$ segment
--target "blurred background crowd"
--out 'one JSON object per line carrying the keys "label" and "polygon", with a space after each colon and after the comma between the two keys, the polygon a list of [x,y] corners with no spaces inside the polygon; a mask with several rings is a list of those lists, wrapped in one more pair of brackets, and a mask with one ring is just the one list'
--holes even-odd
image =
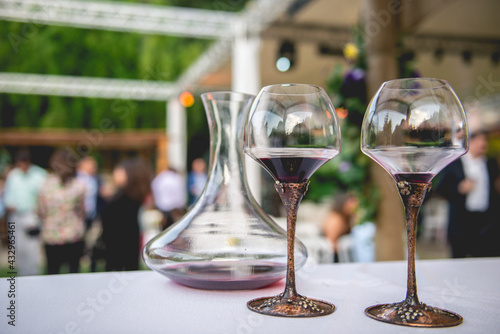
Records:
{"label": "blurred background crowd", "polygon": [[15,237],[16,263],[19,275],[56,274],[62,272],[79,273],[82,261],[86,271],[111,270],[139,270],[140,250],[150,238],[171,225],[183,215],[188,207],[188,198],[191,205],[200,195],[206,181],[206,166],[203,159],[194,159],[188,188],[184,179],[174,170],[169,168],[154,176],[151,166],[138,157],[126,158],[116,165],[107,179],[99,173],[97,161],[89,155],[77,160],[69,149],[56,149],[49,159],[49,168],[46,170],[32,163],[30,150],[23,147],[16,152],[13,165],[7,167],[2,185],[0,212],[2,219],[2,237],[7,238],[6,222],[15,222]]}
{"label": "blurred background crowd", "polygon": [[[500,237],[498,215],[500,186],[498,163],[500,152],[500,23],[496,17],[500,4],[497,0],[350,0],[219,0],[215,1],[185,0],[58,1],[57,5],[42,2],[0,1],[0,107],[0,274],[6,274],[7,222],[16,222],[17,263],[20,275],[88,271],[144,269],[139,253],[147,241],[182,217],[201,193],[207,178],[210,144],[209,127],[199,95],[206,91],[231,90],[254,94],[263,86],[276,83],[304,82],[324,87],[332,99],[342,123],[342,153],[315,173],[299,214],[297,233],[317,262],[397,260],[405,259],[403,211],[392,179],[359,151],[360,127],[367,103],[383,81],[401,77],[437,77],[449,81],[464,105],[472,134],[470,152],[438,175],[420,213],[418,258],[500,256],[496,240]],[[284,211],[267,174],[263,171],[259,181],[253,182],[252,191],[265,211],[282,224]]]}

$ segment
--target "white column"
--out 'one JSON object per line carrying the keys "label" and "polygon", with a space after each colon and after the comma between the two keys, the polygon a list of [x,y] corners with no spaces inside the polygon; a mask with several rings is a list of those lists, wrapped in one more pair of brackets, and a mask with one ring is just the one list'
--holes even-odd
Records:
{"label": "white column", "polygon": [[186,111],[177,98],[172,98],[167,103],[166,117],[167,125],[167,141],[168,139],[167,151],[168,165],[185,177],[187,173],[187,149],[186,126]]}
{"label": "white column", "polygon": [[[256,35],[250,35],[246,20],[241,19],[236,21],[233,45],[232,64],[232,91],[256,95],[260,89],[260,40],[260,36]],[[251,193],[260,204],[261,198],[261,167],[254,161],[250,158],[246,156],[246,174]]]}
{"label": "white column", "polygon": [[232,67],[232,88],[234,91],[251,94],[257,94],[260,89],[260,36],[256,35],[249,35],[246,22],[242,19],[236,22],[235,27],[235,31],[233,44]]}

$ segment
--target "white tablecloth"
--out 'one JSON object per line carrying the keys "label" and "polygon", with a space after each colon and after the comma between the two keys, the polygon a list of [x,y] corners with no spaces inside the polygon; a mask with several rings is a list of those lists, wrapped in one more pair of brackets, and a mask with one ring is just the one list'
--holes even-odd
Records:
{"label": "white tablecloth", "polygon": [[[299,319],[272,317],[253,313],[247,309],[246,302],[253,298],[276,294],[282,291],[284,285],[282,281],[264,289],[241,291],[204,291],[181,286],[156,273],[147,271],[112,273],[75,274],[16,278],[15,298],[6,298],[11,284],[5,277],[0,280],[0,333],[218,333],[331,333],[500,333],[500,258],[479,259],[417,261],[417,276],[420,300],[430,305],[446,308],[463,316],[465,322],[457,327],[442,329],[423,329],[392,325],[372,320],[364,315],[364,308],[374,304],[399,301],[405,298],[406,282],[406,262],[392,262],[319,265],[304,268],[297,272],[297,287],[300,294],[326,300],[335,304],[337,308],[333,314],[323,317]],[[15,300],[15,327],[8,324],[7,308],[11,300]]]}

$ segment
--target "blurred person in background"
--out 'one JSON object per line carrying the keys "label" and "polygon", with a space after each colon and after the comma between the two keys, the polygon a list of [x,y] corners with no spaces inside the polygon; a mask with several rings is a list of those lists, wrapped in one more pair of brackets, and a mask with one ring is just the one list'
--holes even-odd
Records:
{"label": "blurred person in background", "polygon": [[98,170],[98,165],[95,159],[90,156],[85,156],[79,162],[77,170],[77,179],[84,184],[86,189],[85,198],[85,224],[86,228],[85,247],[85,253],[90,256],[91,266],[90,270],[94,273],[97,269],[97,263],[99,259],[103,258],[103,244],[102,239],[97,238],[96,234],[100,236],[100,232],[92,233],[91,229],[95,220],[99,217],[100,211],[105,201],[105,188],[102,181],[97,172]]}
{"label": "blurred person in background", "polygon": [[[2,233],[4,233],[4,229],[3,231],[4,226],[4,222],[3,218],[4,218],[6,213],[6,209],[4,197],[5,187],[5,174],[1,174],[3,175],[0,175],[0,219],[2,222]],[[4,240],[2,239],[1,241],[3,242]]]}
{"label": "blurred person in background", "polygon": [[51,171],[42,186],[39,193],[38,214],[41,221],[41,238],[44,243],[46,256],[48,274],[59,274],[62,264],[68,264],[70,273],[79,273],[80,259],[83,253],[84,244],[83,240],[85,232],[85,210],[84,203],[86,188],[76,177],[76,163],[68,150],[57,150],[50,159],[49,166]]}
{"label": "blurred person in background", "polygon": [[375,244],[374,239],[376,230],[375,223],[368,221],[359,221],[359,201],[356,194],[348,192],[346,193],[341,192],[335,196],[330,212],[323,223],[322,231],[325,236],[333,244],[334,250],[334,262],[371,262],[375,261]]}
{"label": "blurred person in background", "polygon": [[450,243],[453,258],[462,258],[468,256],[500,256],[498,240],[500,236],[498,231],[499,221],[498,217],[500,200],[498,183],[499,169],[496,159],[487,159],[488,141],[487,134],[483,132],[476,132],[470,135],[469,152],[446,167],[443,171],[435,187],[435,191],[443,196],[449,203],[448,226],[448,239]]}
{"label": "blurred person in background", "polygon": [[329,213],[322,225],[322,231],[324,235],[333,245],[335,254],[335,262],[338,262],[338,242],[340,238],[350,232],[355,220],[356,211],[359,205],[359,202],[355,195],[351,193],[340,193],[335,196]]}
{"label": "blurred person in background", "polygon": [[36,214],[36,210],[39,190],[47,175],[46,171],[40,167],[32,164],[29,150],[22,147],[15,156],[15,167],[8,173],[5,184],[4,201],[7,212],[7,221],[15,223],[16,230],[16,260],[17,270],[19,275],[35,275],[39,274],[40,259],[39,255],[41,246],[39,239],[39,221]]}
{"label": "blurred person in background", "polygon": [[85,185],[86,192],[85,195],[85,221],[87,231],[91,226],[93,221],[96,217],[98,211],[97,209],[99,194],[100,185],[100,181],[97,175],[97,163],[93,157],[87,156],[81,159],[78,165],[77,174],[77,179]]}
{"label": "blurred person in background", "polygon": [[198,198],[201,194],[204,188],[207,179],[206,166],[205,162],[202,158],[198,158],[193,160],[192,165],[192,169],[190,173],[189,171],[188,178],[188,194],[189,196],[188,203],[190,207]]}
{"label": "blurred person in background", "polygon": [[109,202],[103,208],[101,212],[102,229],[102,238],[105,246],[106,271],[126,270],[137,270],[139,266],[140,242],[140,231],[138,217],[140,209],[143,203],[150,194],[151,174],[149,166],[137,157],[133,159],[128,159],[116,166],[113,172],[113,178],[117,191]]}
{"label": "blurred person in background", "polygon": [[168,168],[157,175],[154,179],[151,184],[155,205],[164,214],[164,220],[161,227],[164,229],[170,226],[184,214],[186,206],[186,185],[184,179],[173,168]]}

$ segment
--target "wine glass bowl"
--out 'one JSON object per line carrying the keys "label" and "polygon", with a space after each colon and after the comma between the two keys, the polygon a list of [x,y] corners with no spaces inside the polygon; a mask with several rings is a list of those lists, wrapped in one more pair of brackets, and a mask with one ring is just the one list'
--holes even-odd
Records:
{"label": "wine glass bowl", "polygon": [[262,165],[273,177],[276,181],[285,182],[305,182],[322,164],[339,154],[340,144],[340,131],[332,103],[322,88],[316,86],[300,84],[284,84],[264,87],[259,94],[252,108],[246,128],[244,149],[247,154]]}
{"label": "wine glass bowl", "polygon": [[366,309],[365,313],[370,317],[382,321],[402,325],[420,327],[446,327],[458,325],[463,321],[462,317],[452,312],[428,306],[420,302],[417,295],[415,263],[416,222],[419,210],[427,192],[430,188],[433,177],[449,164],[467,152],[468,148],[468,130],[466,117],[462,105],[451,87],[446,81],[432,78],[415,78],[388,81],[383,84],[371,100],[364,117],[361,134],[361,150],[385,169],[394,179],[405,209],[408,237],[408,266],[407,295],[404,301],[397,303],[375,305]]}
{"label": "wine glass bowl", "polygon": [[326,162],[339,154],[341,139],[340,130],[334,107],[325,91],[317,86],[302,84],[282,84],[267,86],[262,89],[252,105],[245,129],[244,152],[264,167],[275,180],[275,186],[284,204],[287,214],[287,237],[288,259],[285,291],[277,296],[258,298],[248,302],[247,306],[253,311],[268,315],[294,317],[312,317],[330,314],[335,310],[334,305],[320,300],[307,298],[298,294],[295,285],[294,251],[295,235],[295,226],[298,206],[308,188],[309,179],[318,168]]}
{"label": "wine glass bowl", "polygon": [[363,123],[361,138],[361,150],[377,162],[392,175],[405,174],[428,174],[435,175],[448,164],[467,152],[468,146],[467,123],[461,103],[447,82],[443,80],[428,78],[417,78],[413,79],[401,79],[384,82],[368,106]]}

